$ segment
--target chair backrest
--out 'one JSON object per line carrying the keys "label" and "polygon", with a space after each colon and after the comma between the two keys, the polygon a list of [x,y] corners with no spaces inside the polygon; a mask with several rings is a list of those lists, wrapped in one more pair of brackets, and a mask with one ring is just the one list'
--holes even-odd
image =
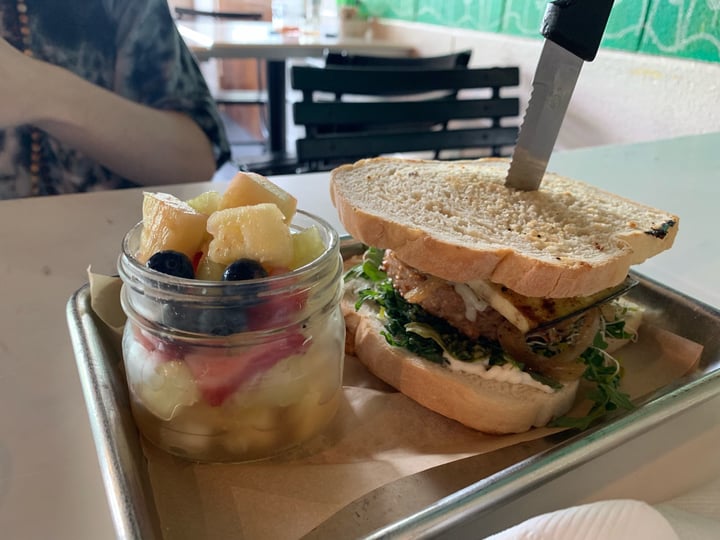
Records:
{"label": "chair backrest", "polygon": [[376,67],[388,67],[426,69],[446,69],[467,67],[471,58],[472,50],[466,50],[437,56],[405,57],[360,55],[344,52],[330,51],[325,54],[325,66],[353,66]]}
{"label": "chair backrest", "polygon": [[[394,67],[330,66],[323,68],[307,66],[292,66],[291,83],[294,90],[302,91],[302,100],[293,104],[294,123],[305,127],[305,136],[296,140],[297,161],[308,164],[311,170],[325,169],[355,159],[393,153],[474,149],[480,155],[503,155],[516,141],[518,130],[519,99],[500,95],[501,89],[519,86],[519,69],[514,67],[430,69],[398,69]],[[371,97],[362,101],[344,101],[322,99],[326,94]],[[516,125],[505,125],[510,117]],[[445,93],[445,97],[437,98],[437,92]]]}
{"label": "chair backrest", "polygon": [[[344,51],[328,51],[325,55],[325,67],[340,66],[371,67],[403,69],[440,69],[467,68],[471,57],[472,49],[461,51],[435,56],[400,57],[396,56],[378,56],[355,54],[350,54]],[[453,96],[456,92],[436,94],[438,97]],[[335,93],[335,100],[342,99],[342,93]]]}

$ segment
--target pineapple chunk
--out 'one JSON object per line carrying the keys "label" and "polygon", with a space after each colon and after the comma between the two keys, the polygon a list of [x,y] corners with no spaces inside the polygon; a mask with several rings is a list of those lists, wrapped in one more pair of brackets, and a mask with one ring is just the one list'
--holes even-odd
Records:
{"label": "pineapple chunk", "polygon": [[297,205],[297,199],[264,177],[258,174],[239,172],[231,181],[223,195],[218,209],[222,210],[235,207],[255,205],[263,203],[275,203],[284,216],[286,223],[290,223],[296,211]]}
{"label": "pineapple chunk", "polygon": [[137,259],[144,264],[154,253],[164,250],[174,250],[186,254],[191,260],[200,249],[205,236],[208,216],[198,212],[185,202],[170,194],[162,193],[145,192],[143,200],[143,229]]}
{"label": "pineapple chunk", "polygon": [[146,367],[143,371],[143,378],[135,383],[134,388],[143,405],[154,415],[160,419],[169,421],[179,414],[183,407],[189,407],[195,404],[200,398],[199,391],[190,371],[184,362],[174,361],[159,361],[154,368]]}
{"label": "pineapple chunk", "polygon": [[325,245],[317,228],[313,226],[303,230],[297,233],[292,235],[293,243],[293,258],[290,268],[295,269],[311,262],[320,256],[325,251]]}
{"label": "pineapple chunk", "polygon": [[213,238],[209,245],[208,256],[214,262],[227,265],[241,258],[250,258],[268,266],[288,267],[293,257],[293,243],[289,226],[285,223],[283,214],[275,204],[263,203],[258,205],[236,207],[218,211],[208,218],[207,231],[212,234]]}
{"label": "pineapple chunk", "polygon": [[221,197],[220,193],[213,191],[207,191],[187,201],[190,206],[197,211],[204,214],[209,215],[219,209]]}

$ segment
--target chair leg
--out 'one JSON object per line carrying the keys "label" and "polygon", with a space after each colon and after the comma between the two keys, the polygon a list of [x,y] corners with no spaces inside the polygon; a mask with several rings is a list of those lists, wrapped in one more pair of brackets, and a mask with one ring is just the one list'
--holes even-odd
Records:
{"label": "chair leg", "polygon": [[[267,104],[259,106],[260,124],[261,136],[267,143],[269,131],[268,132]],[[256,59],[256,68],[258,84],[258,90],[260,91],[267,88],[267,83],[265,79],[262,61],[260,59]]]}

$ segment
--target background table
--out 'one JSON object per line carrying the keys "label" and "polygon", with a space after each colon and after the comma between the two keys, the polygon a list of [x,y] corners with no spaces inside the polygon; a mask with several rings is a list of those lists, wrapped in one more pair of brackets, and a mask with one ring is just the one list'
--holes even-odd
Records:
{"label": "background table", "polygon": [[189,47],[200,61],[209,59],[252,58],[265,59],[267,67],[269,142],[270,151],[282,153],[286,148],[286,60],[290,58],[322,57],[326,51],[345,51],[349,53],[392,56],[409,56],[415,53],[413,46],[400,43],[377,39],[341,38],[322,34],[288,33],[273,33],[271,23],[259,21],[236,21],[199,19],[194,21],[177,21],[177,28]]}
{"label": "background table", "polygon": [[[0,458],[0,537],[9,539],[102,540],[115,537],[67,329],[65,306],[71,294],[85,283],[88,264],[101,273],[113,273],[122,235],[141,217],[142,189],[0,202]],[[720,238],[712,225],[720,198],[720,133],[636,145],[594,148],[560,153],[552,157],[551,168],[681,215],[680,231],[674,248],[639,266],[637,270],[719,308],[718,276],[720,272]],[[529,513],[566,505],[581,497],[626,494],[647,498],[667,498],[720,472],[717,450],[720,446],[720,399],[715,399],[680,416],[537,490],[508,512],[490,518],[485,526],[502,526]],[[297,196],[301,207],[324,216],[339,229],[339,223],[329,198],[326,172],[299,176],[277,177],[277,182]],[[162,188],[187,198],[215,186],[205,183]]]}

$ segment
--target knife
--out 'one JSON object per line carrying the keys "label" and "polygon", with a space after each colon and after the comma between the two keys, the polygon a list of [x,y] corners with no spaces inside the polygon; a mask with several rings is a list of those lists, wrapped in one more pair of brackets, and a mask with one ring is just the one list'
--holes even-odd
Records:
{"label": "knife", "polygon": [[513,154],[505,185],[520,190],[537,190],[543,177],[582,66],[584,61],[594,61],[613,5],[613,0],[553,0],[547,6],[540,33],[546,38],[532,83],[533,88]]}

